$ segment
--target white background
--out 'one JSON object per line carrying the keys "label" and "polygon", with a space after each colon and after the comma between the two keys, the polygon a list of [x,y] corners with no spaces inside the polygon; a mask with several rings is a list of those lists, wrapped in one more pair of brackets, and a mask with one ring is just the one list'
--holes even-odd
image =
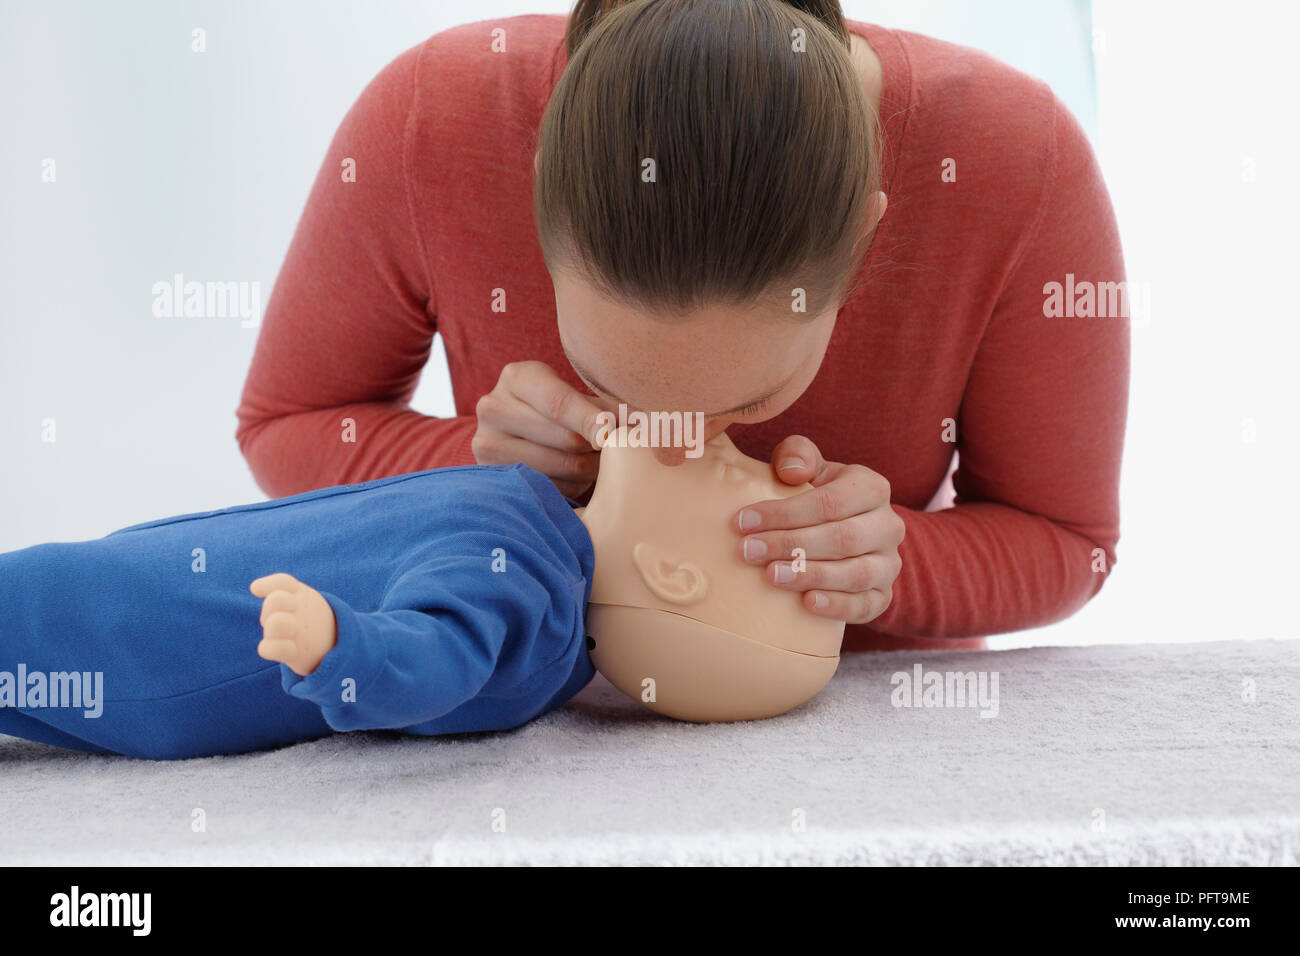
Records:
{"label": "white background", "polygon": [[[398,53],[452,24],[524,13],[567,12],[568,3],[279,0],[228,2],[7,2],[0,17],[0,552],[45,541],[90,539],[135,522],[263,499],[234,443],[234,413],[257,333],[234,319],[158,319],[151,314],[153,283],[183,272],[187,279],[260,282],[264,307],[311,183],[337,123],[368,80]],[[1120,222],[1129,279],[1151,288],[1151,315],[1134,323],[1131,403],[1122,484],[1120,562],[1101,594],[1073,618],[1056,626],[990,639],[993,646],[1295,637],[1297,523],[1289,485],[1296,471],[1297,241],[1295,14],[1290,3],[1095,2],[935,3],[845,1],[846,15],[979,47],[1050,82],[1092,134]],[[414,400],[429,415],[453,411],[439,346]],[[194,27],[207,31],[207,53],[190,52]],[[41,421],[57,420],[57,442],[41,442]],[[56,160],[57,183],[39,181],[45,158]]]}

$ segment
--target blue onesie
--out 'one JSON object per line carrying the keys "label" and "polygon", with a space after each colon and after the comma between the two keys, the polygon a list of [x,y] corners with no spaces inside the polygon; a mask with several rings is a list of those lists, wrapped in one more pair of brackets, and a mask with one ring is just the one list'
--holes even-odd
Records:
{"label": "blue onesie", "polygon": [[[543,474],[520,464],[445,468],[320,489],[290,497],[136,524],[91,541],[41,544],[0,555],[0,733],[83,751],[169,759],[251,751],[357,729],[388,729],[426,735],[513,728],[562,705],[594,677],[583,627],[594,563],[591,539],[570,503]],[[337,619],[337,644],[307,677],[259,656],[261,600],[248,589],[254,578],[285,571],[322,593]]]}

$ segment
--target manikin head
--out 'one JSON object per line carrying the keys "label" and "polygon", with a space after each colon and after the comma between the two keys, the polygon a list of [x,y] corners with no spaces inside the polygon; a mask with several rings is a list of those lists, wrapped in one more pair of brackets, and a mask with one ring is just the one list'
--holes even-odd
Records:
{"label": "manikin head", "polygon": [[759,500],[794,495],[811,486],[787,486],[773,478],[770,466],[741,454],[724,432],[705,444],[703,454],[675,466],[660,463],[650,447],[628,447],[625,428],[617,429],[602,448],[598,482],[587,507],[578,512],[591,536],[595,552],[595,567],[586,630],[595,643],[590,653],[595,666],[615,687],[659,713],[688,721],[733,721],[775,716],[803,703],[819,692],[835,672],[845,624],[815,616],[805,609],[798,593],[772,587],[762,570],[742,561],[730,522],[737,509]]}

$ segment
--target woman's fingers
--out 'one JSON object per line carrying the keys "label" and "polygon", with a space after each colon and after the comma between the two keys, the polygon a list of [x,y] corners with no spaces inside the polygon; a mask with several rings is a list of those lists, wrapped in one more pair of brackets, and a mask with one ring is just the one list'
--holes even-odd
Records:
{"label": "woman's fingers", "polygon": [[883,614],[892,602],[892,591],[873,588],[862,592],[852,593],[835,591],[809,590],[803,594],[804,607],[815,615],[835,620],[858,624],[868,623]]}
{"label": "woman's fingers", "polygon": [[556,449],[575,452],[592,450],[593,445],[581,435],[556,421],[546,417],[524,401],[508,393],[499,393],[495,391],[481,397],[476,407],[479,422],[501,434],[524,439],[532,443]]}
{"label": "woman's fingers", "polygon": [[798,556],[810,561],[824,561],[850,558],[888,547],[895,550],[904,532],[904,523],[893,510],[879,508],[846,519],[808,527],[750,534],[743,537],[739,545],[741,557],[748,563],[757,565],[778,561],[792,561]]}
{"label": "woman's fingers", "polygon": [[480,446],[477,435],[473,446],[476,458],[480,464],[506,464],[521,463],[553,479],[577,483],[594,482],[598,473],[599,453],[593,450],[582,452],[566,451],[503,434],[486,439]]}
{"label": "woman's fingers", "polygon": [[773,499],[748,505],[736,514],[736,526],[740,531],[752,533],[774,529],[796,529],[841,520],[890,504],[890,484],[883,476],[863,466],[828,464],[823,470],[824,483],[786,499]]}
{"label": "woman's fingers", "polygon": [[905,521],[891,507],[891,486],[884,476],[864,466],[825,461],[816,445],[804,436],[791,435],[777,445],[770,460],[775,474],[788,485],[809,482],[813,487],[786,498],[755,502],[736,511],[732,526],[745,535],[738,544],[742,558],[751,565],[764,567],[768,581],[779,588],[801,592],[805,607],[814,614],[851,623],[866,623],[883,613],[892,601],[892,589],[903,564],[898,550],[906,531]]}
{"label": "woman's fingers", "polygon": [[584,395],[565,382],[548,366],[541,362],[529,361],[507,365],[500,376],[499,386],[504,386],[505,392],[531,408],[542,417],[577,435],[594,449],[593,437],[597,429],[597,417],[605,409],[591,396]]}
{"label": "woman's fingers", "polygon": [[470,447],[478,464],[500,465],[522,463],[551,478],[560,491],[570,497],[578,497],[596,480],[600,456],[592,441],[605,401],[579,392],[561,379],[549,366],[533,360],[506,365],[493,391],[482,397],[476,405],[477,428]]}
{"label": "woman's fingers", "polygon": [[901,560],[895,551],[860,555],[854,558],[835,561],[808,561],[804,562],[776,561],[767,567],[766,574],[770,582],[785,589],[798,591],[819,590],[847,592],[861,592],[872,588],[889,589],[901,571]]}
{"label": "woman's fingers", "polygon": [[801,435],[791,435],[778,444],[771,455],[771,463],[777,478],[787,484],[799,484],[805,482],[821,483],[816,479],[825,471],[828,464],[822,457],[818,448],[810,439]]}

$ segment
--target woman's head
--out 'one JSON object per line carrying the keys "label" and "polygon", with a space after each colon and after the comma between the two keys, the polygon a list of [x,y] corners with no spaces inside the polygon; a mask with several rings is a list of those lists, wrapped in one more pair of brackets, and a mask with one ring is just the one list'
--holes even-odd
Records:
{"label": "woman's head", "polygon": [[569,63],[551,97],[539,133],[536,161],[535,214],[543,253],[555,285],[561,338],[574,369],[600,394],[645,409],[679,409],[710,414],[710,436],[731,422],[769,419],[793,403],[813,379],[882,209],[875,116],[850,57],[849,35],[835,0],[795,3],[760,0],[580,0],[568,24]]}

